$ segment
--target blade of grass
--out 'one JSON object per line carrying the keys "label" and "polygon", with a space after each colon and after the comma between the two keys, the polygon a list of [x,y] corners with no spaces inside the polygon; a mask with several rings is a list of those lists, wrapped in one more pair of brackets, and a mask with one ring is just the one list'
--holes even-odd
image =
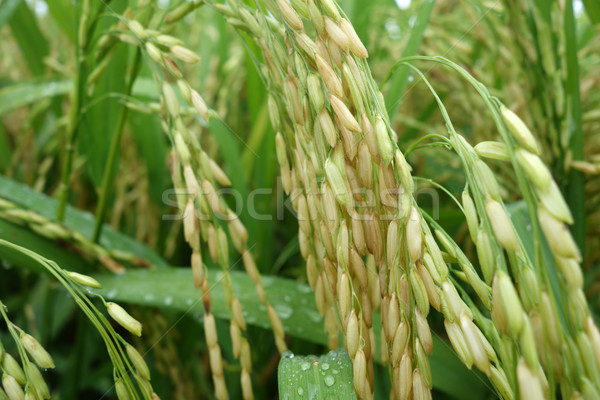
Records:
{"label": "blade of grass", "polygon": [[600,4],[598,1],[594,0],[583,0],[583,3],[588,16],[593,25],[600,23]]}
{"label": "blade of grass", "polygon": [[25,1],[21,1],[14,12],[9,22],[13,35],[18,44],[29,69],[32,75],[37,76],[43,74],[45,67],[42,60],[49,54],[49,45],[46,38],[40,29],[36,18]]}
{"label": "blade of grass", "polygon": [[165,167],[167,164],[167,156],[168,150],[166,137],[160,128],[160,119],[155,115],[150,116],[137,113],[131,113],[129,119],[130,125],[136,128],[130,130],[137,146],[138,152],[145,163],[146,170],[148,175],[149,193],[154,202],[161,207],[165,206],[162,198],[164,191],[169,188],[169,179],[168,172]]}
{"label": "blade of grass", "polygon": [[263,98],[263,102],[248,138],[248,146],[244,149],[242,157],[242,166],[247,173],[247,177],[253,184],[253,188],[262,190],[252,197],[252,207],[258,214],[272,217],[263,219],[257,226],[256,248],[255,252],[259,257],[261,265],[271,265],[274,256],[271,245],[275,219],[272,215],[272,204],[273,198],[272,193],[276,193],[277,189],[275,184],[278,171],[275,159],[275,145],[274,132],[269,123],[267,103]]}
{"label": "blade of grass", "polygon": [[[91,9],[92,1],[85,1],[81,6],[81,17],[77,19],[77,38],[75,52],[77,63],[76,71],[73,80],[73,88],[71,92],[66,135],[63,145],[63,160],[60,183],[58,189],[59,204],[57,211],[57,219],[62,222],[69,198],[70,188],[70,182],[75,154],[75,149],[80,145],[79,138],[81,124],[85,117],[85,105],[87,98],[87,81],[89,65],[87,59],[90,48],[91,39],[97,26],[98,18],[106,5],[105,1],[96,3],[95,15]],[[121,75],[119,70],[116,80]]]}
{"label": "blade of grass", "polygon": [[[102,185],[99,192],[99,199],[96,212],[96,217],[93,236],[92,240],[97,243],[101,235],[102,229],[106,214],[109,198],[111,194],[111,187],[118,169],[121,140],[123,132],[128,116],[128,108],[121,105],[118,117],[115,123],[112,134],[109,141],[105,142],[109,145],[107,159],[100,158],[103,168]],[[139,70],[141,59],[141,51],[137,49],[132,63],[129,70],[129,75],[124,92],[126,96],[130,95]],[[126,62],[126,53],[122,58],[121,62]],[[92,153],[97,156],[98,150]]]}
{"label": "blade of grass", "polygon": [[70,41],[71,43],[75,42],[76,35],[75,32],[76,20],[75,9],[72,5],[71,1],[67,0],[53,0],[45,2],[48,6],[50,14],[56,23]]}
{"label": "blade of grass", "polygon": [[[120,46],[114,55],[107,69],[96,86],[93,96],[86,100],[87,105],[99,101],[94,107],[89,107],[85,112],[85,119],[82,120],[80,128],[86,134],[81,134],[79,140],[81,154],[85,156],[87,160],[86,164],[88,173],[95,187],[100,188],[109,157],[112,140],[118,130],[117,124],[126,122],[121,116],[127,108],[122,106],[119,100],[113,98],[105,99],[109,93],[124,93],[126,89],[126,71],[128,67],[128,61],[129,49],[125,46]],[[116,169],[113,165],[111,172],[113,177],[116,173]]]}
{"label": "blade of grass", "polygon": [[[174,310],[191,314],[202,320],[203,305],[199,294],[190,283],[191,268],[171,268],[169,269],[143,270],[130,270],[119,276],[111,274],[96,274],[95,278],[104,286],[98,292],[109,299],[151,307]],[[316,310],[313,294],[308,286],[291,280],[269,276],[263,276],[262,280],[269,299],[280,316],[285,329],[288,334],[313,342],[326,343],[327,338],[324,332],[322,319]],[[269,318],[254,291],[254,284],[244,271],[230,271],[234,291],[247,314],[246,323],[270,330]],[[215,317],[229,320],[230,316],[220,282],[223,276],[219,270],[208,269],[208,278],[211,288],[211,310]]]}
{"label": "blade of grass", "polygon": [[[424,0],[418,14],[417,14],[414,26],[411,31],[410,37],[406,46],[402,54],[402,58],[410,57],[417,54],[423,37],[424,32],[429,22],[431,12],[435,4],[435,0]],[[393,121],[399,105],[401,102],[407,85],[410,69],[405,66],[399,66],[393,73],[388,91],[385,98],[386,102],[386,108],[390,117],[390,121]]]}
{"label": "blade of grass", "polygon": [[[396,7],[394,0],[373,0],[369,1],[354,1],[351,8],[343,5],[344,10],[347,14],[361,40],[369,49],[369,32],[373,31],[373,25],[371,18],[373,11],[378,7]],[[385,27],[382,23],[380,27],[381,34],[385,34]],[[374,37],[380,37],[379,35]]]}
{"label": "blade of grass", "polygon": [[10,162],[12,156],[12,152],[11,147],[9,143],[8,138],[2,124],[0,124],[0,173],[4,173],[6,169]]}
{"label": "blade of grass", "polygon": [[22,0],[4,0],[0,5],[0,29],[9,21],[16,9],[18,7]]}
{"label": "blade of grass", "polygon": [[[564,22],[566,41],[566,55],[567,73],[566,86],[568,106],[567,121],[569,140],[569,149],[573,160],[584,160],[584,150],[582,120],[582,109],[580,93],[580,85],[576,23],[573,11],[573,0],[566,0],[564,11]],[[571,229],[574,238],[582,253],[585,254],[585,220],[586,216],[585,209],[585,196],[584,177],[582,172],[571,169],[568,176],[565,193],[574,218],[574,223]]]}
{"label": "blade of grass", "polygon": [[41,81],[36,79],[32,81],[18,83],[5,87],[0,90],[0,115],[5,114],[15,109],[47,98],[66,94],[72,88],[72,82],[63,80],[59,81]]}
{"label": "blade of grass", "polygon": [[[250,148],[238,134],[221,119],[211,118],[208,124],[209,129],[219,146],[220,152],[223,156],[225,166],[229,167],[227,172],[235,191],[228,192],[234,194],[233,201],[239,204],[233,204],[239,210],[233,209],[234,212],[239,211],[241,205],[241,218],[247,229],[252,242],[248,243],[248,247],[252,247],[257,239],[257,226],[258,222],[255,218],[251,218],[248,211],[247,202],[250,193],[248,183],[242,162],[242,153],[241,148],[247,149],[256,155],[255,149]],[[227,193],[223,193],[225,198],[230,197]]]}
{"label": "blade of grass", "polygon": [[[9,241],[14,244],[31,249],[41,255],[49,259],[58,260],[64,265],[68,265],[73,270],[85,271],[90,269],[89,264],[84,261],[81,257],[59,246],[55,242],[41,237],[25,227],[19,226],[0,218],[0,238]],[[1,259],[7,260],[16,265],[20,265],[26,262],[27,257],[16,251],[14,255],[7,255],[3,253]],[[43,268],[36,264],[34,268],[30,268],[37,272],[44,272]]]}
{"label": "blade of grass", "polygon": [[[33,210],[37,213],[49,219],[54,219],[56,212],[58,201],[43,194],[36,192],[28,186],[22,184],[0,176],[0,197],[4,198],[12,202],[20,205],[24,208]],[[106,226],[100,244],[107,249],[124,251],[133,253],[159,267],[163,267],[168,264],[159,256],[146,246],[123,234],[116,231],[109,226]],[[64,225],[79,232],[87,237],[91,237],[93,228],[94,217],[91,213],[80,211],[73,207],[68,206],[66,210]],[[11,236],[7,234],[6,239],[11,241]],[[31,247],[26,242],[24,247]],[[47,258],[55,259],[52,256]],[[69,265],[67,262],[62,264]]]}
{"label": "blade of grass", "polygon": [[[20,82],[0,89],[0,115],[5,114],[23,106],[51,97],[60,96],[69,93],[72,89],[73,82],[70,80],[50,80],[50,81],[34,79],[30,81]],[[158,95],[154,82],[149,78],[139,78],[134,85],[133,90],[133,95],[137,97],[152,99],[158,99]]]}

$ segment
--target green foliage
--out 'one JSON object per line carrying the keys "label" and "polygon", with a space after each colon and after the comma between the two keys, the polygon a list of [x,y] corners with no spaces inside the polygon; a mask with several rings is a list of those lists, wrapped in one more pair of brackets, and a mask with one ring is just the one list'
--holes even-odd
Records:
{"label": "green foliage", "polygon": [[284,400],[308,398],[313,399],[333,398],[356,399],[356,395],[352,386],[352,363],[347,353],[342,349],[336,349],[320,357],[312,356],[295,356],[292,352],[283,353],[278,368],[279,394],[280,399]]}

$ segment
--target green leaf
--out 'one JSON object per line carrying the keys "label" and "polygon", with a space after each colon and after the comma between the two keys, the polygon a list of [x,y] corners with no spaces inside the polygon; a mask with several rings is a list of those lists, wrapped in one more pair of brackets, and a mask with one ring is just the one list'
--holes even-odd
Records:
{"label": "green leaf", "polygon": [[160,121],[158,116],[154,115],[145,115],[134,112],[130,112],[129,119],[131,126],[136,128],[130,130],[138,148],[138,152],[140,156],[144,161],[148,176],[149,192],[150,196],[154,199],[155,203],[161,207],[165,206],[162,198],[164,191],[169,188],[169,180],[168,171],[166,167],[167,163],[168,144],[166,138],[160,126]]}
{"label": "green leaf", "polygon": [[[56,214],[57,200],[37,192],[25,185],[0,176],[0,196],[27,209],[30,209],[43,216],[53,220]],[[158,255],[146,246],[123,234],[116,231],[110,227],[106,225],[100,244],[107,249],[123,251],[133,253],[158,267],[163,267],[168,264]],[[81,211],[69,206],[67,210],[64,225],[81,233],[88,238],[92,235],[94,216],[90,213]],[[0,235],[7,240],[12,241],[9,231],[4,231]],[[48,257],[66,266],[68,263],[63,262],[55,257]],[[25,244],[24,246],[36,251],[31,245]]]}
{"label": "green leaf", "polygon": [[[46,258],[54,260],[60,260],[61,264],[66,266],[70,269],[79,271],[89,269],[87,263],[79,256],[57,245],[56,242],[41,237],[27,228],[10,223],[5,220],[0,218],[0,238],[22,247],[28,248]],[[1,259],[9,262],[14,265],[26,267],[37,272],[46,272],[38,263],[30,263],[31,258],[18,251],[7,248],[0,253]]]}
{"label": "green leaf", "polygon": [[9,21],[16,9],[20,4],[22,0],[4,0],[0,5],[0,29]]}
{"label": "green leaf", "polygon": [[[99,274],[94,276],[105,288],[97,292],[116,301],[174,310],[195,315],[200,319],[203,312],[202,296],[191,283],[192,273],[190,268],[172,268],[170,269],[142,270],[130,270],[121,275],[107,274]],[[322,319],[316,309],[314,295],[308,286],[291,280],[269,276],[263,276],[262,281],[268,297],[281,319],[286,332],[290,335],[321,344],[327,344],[327,338],[324,332]],[[253,283],[244,271],[230,271],[234,292],[243,306],[247,323],[270,330],[270,322],[265,308],[260,302],[256,294]],[[222,272],[220,270],[208,269],[208,278],[211,289],[211,309],[215,317],[228,320],[230,316],[221,287]]]}
{"label": "green leaf", "polygon": [[52,0],[45,3],[49,6],[49,11],[52,17],[60,28],[65,34],[72,44],[75,42],[75,36],[76,19],[75,8],[70,0]]}
{"label": "green leaf", "polygon": [[[559,319],[562,324],[566,331],[568,327],[564,306],[566,303],[564,297],[567,292],[561,288],[561,284],[562,278],[559,277],[559,273],[549,246],[545,238],[541,237],[542,241],[541,246],[542,265],[544,265],[549,282],[551,290],[555,299],[562,299],[556,302],[557,306]],[[507,205],[507,209],[510,213],[511,219],[527,253],[530,259],[535,259],[535,250],[534,235],[531,234],[532,230],[532,221],[525,201],[520,201]]]}
{"label": "green leaf", "polygon": [[369,33],[374,33],[374,28],[378,27],[379,31],[376,35],[370,37],[378,41],[381,36],[386,34],[385,29],[385,24],[373,24],[373,15],[376,15],[378,6],[384,9],[391,7],[396,9],[397,7],[394,0],[371,0],[367,1],[355,0],[339,2],[346,13],[349,19],[352,23],[359,37],[367,47],[369,49],[371,43],[369,43]]}
{"label": "green leaf", "polygon": [[45,67],[43,61],[45,57],[49,54],[49,44],[44,35],[39,28],[36,18],[25,1],[22,1],[15,10],[9,22],[13,35],[20,49],[32,75],[37,76],[43,74]]}
{"label": "green leaf", "polygon": [[[565,120],[565,124],[568,130],[566,133],[569,140],[569,149],[573,161],[584,160],[584,145],[582,119],[582,107],[580,89],[580,74],[576,28],[576,22],[573,12],[573,0],[567,0],[564,9],[564,28],[566,43],[565,55],[566,59],[566,91],[568,103],[566,109],[568,110]],[[583,173],[574,169],[569,170],[567,182],[563,182],[563,192],[566,196],[569,207],[573,213],[574,223],[571,229],[574,239],[582,253],[585,254],[586,232],[586,202],[585,179]],[[590,10],[596,10],[600,7],[596,1],[596,7]]]}
{"label": "green leaf", "polygon": [[[104,174],[109,152],[111,141],[113,137],[122,105],[119,100],[109,97],[111,93],[124,93],[126,85],[125,79],[128,62],[129,48],[125,46],[119,46],[113,56],[107,69],[96,85],[93,95],[86,100],[86,105],[92,104],[85,113],[81,127],[82,132],[79,138],[80,150],[87,160],[86,166],[91,179],[96,188],[100,188]],[[114,177],[118,171],[116,165],[112,172]]]}
{"label": "green leaf", "polygon": [[[402,58],[413,56],[417,53],[421,43],[424,32],[429,22],[431,12],[436,0],[424,0],[418,14],[408,42],[402,54]],[[410,69],[405,66],[399,66],[392,74],[390,86],[386,95],[386,108],[392,122],[396,112],[404,94],[408,80]]]}
{"label": "green leaf", "polygon": [[52,81],[47,81],[33,80],[35,81],[24,82],[5,87],[0,90],[0,115],[4,114],[18,108],[38,101],[43,99],[68,93],[72,86],[72,82],[64,80]]}
{"label": "green leaf", "polygon": [[353,371],[351,359],[346,351],[342,349],[337,349],[319,357],[313,355],[305,356],[296,356],[290,352],[283,352],[278,369],[279,395],[281,400],[306,399],[326,399],[330,398],[343,399],[355,399],[356,395],[353,388]]}
{"label": "green leaf", "polygon": [[589,17],[593,25],[600,23],[600,3],[596,0],[583,0],[584,6]]}
{"label": "green leaf", "polygon": [[[0,115],[4,114],[26,105],[51,97],[64,95],[70,92],[72,88],[72,80],[51,80],[49,81],[36,79],[31,81],[18,83],[0,89]],[[134,96],[144,98],[155,99],[159,98],[155,83],[149,78],[138,78],[134,85],[133,92]]]}
{"label": "green leaf", "polygon": [[0,173],[4,173],[9,164],[12,157],[12,150],[9,142],[8,137],[1,123],[0,126]]}
{"label": "green leaf", "polygon": [[[238,207],[241,211],[241,218],[247,229],[252,242],[248,244],[250,248],[255,244],[254,242],[257,238],[257,225],[258,221],[254,218],[251,218],[248,212],[247,202],[249,198],[249,187],[242,163],[242,148],[251,152],[256,156],[256,152],[247,144],[243,138],[221,119],[211,118],[208,124],[211,133],[218,143],[220,152],[223,155],[224,163],[228,168],[226,171],[237,194],[233,199],[234,213]],[[231,197],[224,193],[225,198]]]}

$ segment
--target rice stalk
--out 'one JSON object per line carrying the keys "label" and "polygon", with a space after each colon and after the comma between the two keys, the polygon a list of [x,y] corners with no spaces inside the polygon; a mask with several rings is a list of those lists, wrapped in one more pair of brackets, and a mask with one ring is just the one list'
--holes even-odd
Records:
{"label": "rice stalk", "polygon": [[[500,393],[510,398],[516,393],[538,395],[549,389],[546,373],[553,373],[553,365],[545,373],[540,364],[530,316],[535,316],[540,290],[549,284],[538,259],[531,262],[507,214],[493,173],[461,135],[455,132],[441,101],[440,106],[449,130],[449,142],[462,159],[474,206],[469,207],[472,230],[481,221],[477,232],[470,233],[480,241],[482,259],[487,262],[484,282],[458,246],[430,217],[417,207],[412,196],[413,183],[409,166],[396,146],[396,135],[390,128],[382,98],[363,59],[366,54],[336,5],[328,1],[308,4],[316,9],[304,16],[314,24],[315,40],[306,34],[301,10],[289,5],[264,1],[268,13],[280,17],[281,26],[268,17],[239,3],[217,7],[234,26],[250,34],[263,51],[264,65],[259,66],[270,90],[269,107],[272,124],[278,132],[278,154],[284,186],[298,214],[300,249],[307,262],[308,281],[314,287],[318,310],[325,316],[325,327],[337,326],[346,336],[346,343],[356,369],[367,373],[355,375],[354,387],[361,398],[372,397],[374,343],[370,315],[372,295],[357,295],[373,289],[363,277],[365,265],[360,256],[372,259],[378,277],[384,338],[392,361],[393,376],[413,379],[394,379],[394,393],[397,398],[430,398],[431,378],[426,352],[431,350],[429,329],[425,320],[430,304],[443,313],[449,333],[467,365],[473,363],[491,378]],[[504,138],[523,193],[532,211],[542,210],[544,201],[556,211],[548,223],[563,224],[568,221],[559,191],[544,192],[549,175],[540,175],[526,161],[521,168],[515,157],[516,141],[508,136],[505,124],[512,123],[510,112],[501,111],[497,103],[490,106]],[[571,323],[580,326],[590,317],[580,286],[573,290],[567,313]],[[588,377],[554,375],[551,382],[559,382],[564,393],[579,393],[596,374],[592,368]],[[450,272],[472,288],[493,318],[485,317]],[[364,190],[375,193],[374,211],[356,209]],[[560,254],[579,262],[578,253],[570,246],[568,230],[561,230],[567,244]],[[532,134],[511,125],[513,136],[525,144]],[[453,264],[457,262],[463,271],[449,270],[437,241]],[[357,148],[362,141],[367,162],[357,163]],[[336,304],[337,321],[331,322],[335,316],[326,304]],[[582,335],[569,332],[565,344]],[[335,345],[335,329],[330,329],[330,345]],[[333,232],[332,245],[322,236]],[[515,287],[527,286],[520,294]],[[407,326],[411,337],[405,340]]]}
{"label": "rice stalk", "polygon": [[[141,323],[135,319],[117,303],[108,302],[101,296],[93,292],[88,288],[97,288],[101,286],[94,278],[64,270],[55,263],[46,259],[31,251],[2,240],[0,244],[4,249],[20,252],[24,256],[31,259],[54,277],[69,293],[75,302],[94,326],[102,338],[113,366],[113,377],[117,394],[119,399],[142,399],[153,400],[158,398],[152,389],[150,372],[143,356],[120,335],[115,330],[105,317],[88,297],[97,297],[103,303],[112,319],[124,328],[137,336],[141,336],[142,328]],[[19,353],[20,363],[4,350],[4,346],[0,342],[0,362],[3,371],[2,384],[5,392],[9,399],[50,399],[51,395],[48,386],[38,368],[45,370],[55,367],[52,357],[35,338],[10,321],[6,306],[0,301],[0,312]]]}

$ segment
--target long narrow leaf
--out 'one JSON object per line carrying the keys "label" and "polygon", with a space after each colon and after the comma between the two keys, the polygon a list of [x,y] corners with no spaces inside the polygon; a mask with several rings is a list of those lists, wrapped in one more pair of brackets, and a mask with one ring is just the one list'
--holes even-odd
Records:
{"label": "long narrow leaf", "polygon": [[20,83],[6,87],[0,90],[0,115],[4,114],[18,108],[35,102],[47,98],[66,94],[72,86],[72,82],[64,80],[58,81],[40,81],[36,80],[34,81]]}
{"label": "long narrow leaf", "polygon": [[[420,46],[424,32],[429,22],[431,12],[436,0],[424,0],[418,14],[408,42],[402,54],[402,58],[408,57],[416,55]],[[394,73],[391,79],[390,86],[386,96],[386,108],[392,122],[404,94],[408,80],[409,73],[410,69],[405,66],[400,66]]]}
{"label": "long narrow leaf", "polygon": [[30,71],[35,76],[42,75],[45,68],[43,62],[44,58],[49,54],[49,44],[46,38],[40,29],[35,16],[25,1],[22,1],[16,9],[9,22],[13,35],[17,42]]}
{"label": "long narrow leaf", "polygon": [[[57,200],[50,198],[43,194],[36,192],[28,186],[22,184],[0,176],[0,197],[4,198],[25,208],[30,209],[47,218],[53,219],[56,214]],[[163,259],[147,247],[131,238],[114,230],[107,226],[105,230],[100,244],[108,249],[115,250],[119,250],[133,253],[139,257],[149,261],[152,265],[163,267],[167,265]],[[91,213],[81,211],[68,206],[64,223],[68,227],[77,231],[89,238],[92,234],[94,218]],[[11,240],[10,234],[2,237],[7,240]]]}
{"label": "long narrow leaf", "polygon": [[0,5],[0,29],[8,22],[13,15],[22,0],[4,0]]}
{"label": "long narrow leaf", "polygon": [[[576,27],[576,22],[573,12],[573,0],[568,0],[565,5],[564,20],[566,43],[566,61],[567,69],[566,90],[568,103],[566,125],[568,127],[569,147],[573,160],[584,160],[584,148],[582,118],[582,110],[580,90],[580,76]],[[585,253],[586,220],[585,201],[585,183],[583,173],[572,168],[568,176],[568,182],[565,193],[571,210],[573,214],[574,223],[572,229],[573,236],[581,251]]]}
{"label": "long narrow leaf", "polygon": [[593,24],[597,24],[600,23],[600,3],[596,0],[583,0],[584,6],[588,16]]}

